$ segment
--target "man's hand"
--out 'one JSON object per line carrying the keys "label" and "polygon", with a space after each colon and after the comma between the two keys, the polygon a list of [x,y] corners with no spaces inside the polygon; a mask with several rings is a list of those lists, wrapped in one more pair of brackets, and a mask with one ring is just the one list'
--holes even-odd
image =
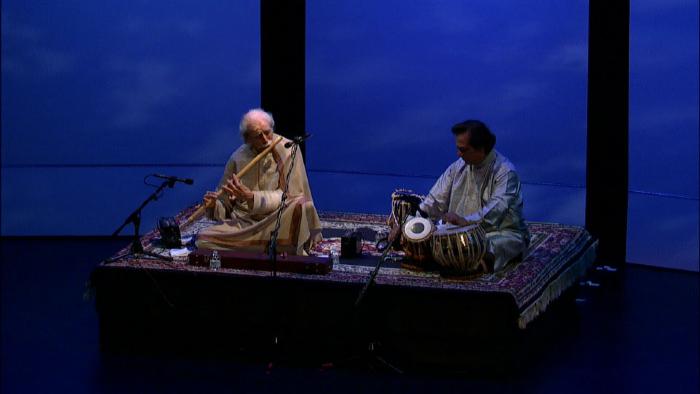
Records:
{"label": "man's hand", "polygon": [[203,198],[203,203],[205,207],[210,207],[214,205],[216,198],[217,200],[217,195],[216,193],[211,191],[207,191]]}
{"label": "man's hand", "polygon": [[242,184],[236,175],[234,174],[227,182],[222,188],[226,192],[233,197],[242,201],[247,201],[249,208],[252,208],[254,196],[253,192],[246,186]]}
{"label": "man's hand", "polygon": [[448,223],[460,226],[466,226],[472,223],[468,221],[463,217],[458,215],[452,212],[447,212],[447,213],[443,215],[443,221],[448,222]]}

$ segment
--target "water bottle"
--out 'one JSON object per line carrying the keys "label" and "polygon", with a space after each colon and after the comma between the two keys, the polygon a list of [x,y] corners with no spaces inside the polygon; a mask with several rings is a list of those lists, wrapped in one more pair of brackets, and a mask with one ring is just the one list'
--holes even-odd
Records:
{"label": "water bottle", "polygon": [[218,270],[221,266],[221,260],[218,251],[214,250],[212,253],[209,263],[211,263],[209,265],[210,269],[214,270]]}
{"label": "water bottle", "polygon": [[330,254],[331,260],[333,264],[338,264],[339,262],[339,254],[336,248],[334,246],[332,249],[331,247]]}

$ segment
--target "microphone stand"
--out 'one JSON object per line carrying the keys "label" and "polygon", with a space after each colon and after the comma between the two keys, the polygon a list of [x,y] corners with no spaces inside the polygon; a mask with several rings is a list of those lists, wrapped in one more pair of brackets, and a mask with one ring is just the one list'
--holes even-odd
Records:
{"label": "microphone stand", "polygon": [[395,240],[401,233],[401,229],[403,226],[403,220],[398,231],[394,233],[388,240],[388,244],[386,248],[378,260],[376,265],[374,269],[371,273],[368,279],[363,288],[358,295],[354,304],[354,307],[357,312],[366,294],[369,289],[374,283],[383,262],[385,261],[388,254],[393,248],[393,244]]}
{"label": "microphone stand", "polygon": [[386,257],[391,249],[393,249],[395,241],[399,238],[403,230],[403,227],[407,218],[406,216],[398,225],[398,229],[394,233],[390,233],[387,242],[387,246],[380,257],[368,280],[363,288],[358,295],[354,305],[356,311],[359,310],[359,307],[369,289],[374,283],[382,264],[386,259]]}
{"label": "microphone stand", "polygon": [[[398,229],[389,235],[387,242],[387,246],[379,258],[375,267],[355,301],[353,309],[353,316],[352,323],[355,332],[360,332],[360,315],[362,303],[368,291],[375,282],[376,277],[382,265],[386,260],[388,254],[393,248],[394,241],[400,236],[405,219],[399,224]],[[372,366],[372,360],[395,373],[399,374],[403,374],[403,370],[394,365],[381,356],[378,349],[381,345],[381,343],[368,337],[367,349],[364,354],[355,356],[343,361],[348,362],[354,359],[364,360],[368,366]]]}
{"label": "microphone stand", "polygon": [[[272,277],[277,279],[277,241],[281,224],[282,213],[284,209],[287,198],[291,173],[294,167],[297,152],[299,144],[302,140],[298,139],[292,139],[288,144],[292,144],[291,160],[290,167],[286,175],[285,186],[282,193],[280,205],[277,209],[277,214],[275,226],[270,236],[269,257],[272,267]],[[272,306],[274,319],[273,346],[271,361],[267,363],[267,373],[270,373],[272,369],[279,359],[280,347],[279,311],[275,311],[274,300]]]}
{"label": "microphone stand", "polygon": [[125,227],[130,223],[133,223],[134,227],[134,233],[129,252],[120,255],[106,260],[105,263],[110,263],[128,257],[149,257],[169,261],[173,261],[172,257],[164,256],[144,250],[143,245],[141,244],[139,232],[140,232],[141,214],[142,210],[149,202],[157,200],[159,195],[166,187],[173,188],[176,181],[176,179],[172,178],[163,182],[143,203],[126,218],[124,222],[112,235],[112,237],[116,237],[121,231]]}
{"label": "microphone stand", "polygon": [[272,276],[277,277],[277,241],[281,224],[281,219],[287,198],[288,193],[290,176],[295,164],[295,159],[300,141],[294,138],[290,143],[292,144],[291,161],[290,167],[286,176],[285,186],[282,193],[280,205],[277,210],[276,224],[270,236],[269,258],[272,265]]}

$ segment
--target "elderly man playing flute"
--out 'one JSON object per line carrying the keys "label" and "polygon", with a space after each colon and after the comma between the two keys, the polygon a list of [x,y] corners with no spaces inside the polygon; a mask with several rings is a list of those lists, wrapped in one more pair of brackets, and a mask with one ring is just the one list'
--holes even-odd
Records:
{"label": "elderly man playing flute", "polygon": [[[207,216],[222,223],[200,230],[196,243],[199,248],[252,251],[265,252],[269,246],[270,234],[274,229],[288,172],[292,163],[291,148],[286,148],[285,143],[290,141],[274,133],[274,121],[271,114],[261,109],[254,109],[247,112],[242,118],[239,129],[244,143],[230,156],[218,186],[219,192],[207,192],[203,198]],[[297,152],[289,179],[287,199],[282,214],[277,246],[277,251],[303,255],[313,244],[321,239],[321,229],[319,217],[314,206],[301,152]],[[238,176],[247,165],[246,173]]]}

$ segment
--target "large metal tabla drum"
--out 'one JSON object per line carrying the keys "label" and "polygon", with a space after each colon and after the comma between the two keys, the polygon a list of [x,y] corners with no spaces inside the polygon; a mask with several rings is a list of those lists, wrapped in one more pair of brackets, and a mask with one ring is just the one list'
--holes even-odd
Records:
{"label": "large metal tabla drum", "polygon": [[418,217],[409,216],[402,228],[402,238],[401,245],[409,262],[401,265],[405,268],[423,270],[431,268],[432,264],[432,237],[435,227],[429,219],[418,216]]}
{"label": "large metal tabla drum", "polygon": [[440,266],[442,271],[450,275],[469,275],[480,273],[480,263],[487,251],[487,244],[486,233],[482,226],[476,224],[462,227],[446,226],[437,228],[434,232],[432,238],[432,252],[433,258]]}

